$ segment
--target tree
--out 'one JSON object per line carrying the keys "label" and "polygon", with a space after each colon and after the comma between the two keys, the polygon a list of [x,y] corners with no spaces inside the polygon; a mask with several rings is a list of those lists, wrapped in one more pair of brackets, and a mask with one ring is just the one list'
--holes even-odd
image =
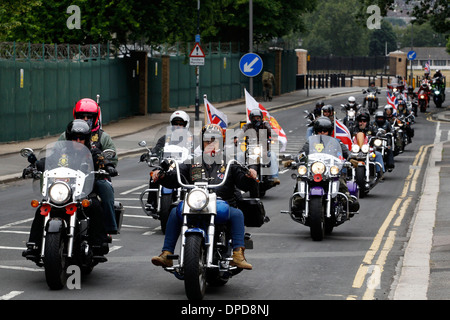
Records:
{"label": "tree", "polygon": [[383,20],[381,22],[380,29],[374,29],[371,33],[369,45],[369,55],[372,56],[380,55],[384,55],[386,50],[388,53],[397,50],[397,37],[393,30],[391,24]]}

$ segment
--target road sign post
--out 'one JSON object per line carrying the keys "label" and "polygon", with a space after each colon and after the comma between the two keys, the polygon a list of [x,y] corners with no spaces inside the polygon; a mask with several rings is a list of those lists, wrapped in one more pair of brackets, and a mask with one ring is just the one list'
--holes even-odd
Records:
{"label": "road sign post", "polygon": [[196,66],[196,90],[195,111],[195,120],[198,121],[199,119],[199,66],[203,66],[204,64],[205,59],[205,55],[199,43],[200,42],[196,42],[189,56],[190,60],[190,65],[192,65]]}

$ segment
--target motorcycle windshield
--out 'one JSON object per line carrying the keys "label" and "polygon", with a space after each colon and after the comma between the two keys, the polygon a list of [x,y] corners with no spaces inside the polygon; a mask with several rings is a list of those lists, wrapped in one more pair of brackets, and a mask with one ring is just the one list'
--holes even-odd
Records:
{"label": "motorcycle windshield", "polygon": [[169,126],[166,130],[166,139],[163,151],[163,159],[169,158],[173,159],[180,163],[184,163],[189,164],[191,159],[191,152],[193,144],[193,138],[191,133],[188,128],[182,127],[175,127]]}
{"label": "motorcycle windshield", "polygon": [[45,163],[38,189],[35,185],[34,190],[40,190],[41,195],[52,200],[50,190],[55,183],[62,182],[70,188],[70,194],[73,201],[86,197],[92,191],[95,178],[94,169],[94,165],[91,152],[84,144],[72,141],[58,141],[48,145],[40,151],[38,158],[38,169]]}
{"label": "motorcycle windshield", "polygon": [[309,150],[308,161],[309,163],[319,161],[324,162],[328,166],[338,166],[340,170],[343,165],[345,160],[343,156],[342,149],[338,139],[331,137],[323,135],[315,135],[310,137],[309,138]]}

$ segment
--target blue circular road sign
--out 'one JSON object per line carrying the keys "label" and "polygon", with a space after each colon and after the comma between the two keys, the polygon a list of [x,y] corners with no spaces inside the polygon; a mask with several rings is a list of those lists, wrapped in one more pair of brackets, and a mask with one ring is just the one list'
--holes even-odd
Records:
{"label": "blue circular road sign", "polygon": [[254,77],[258,75],[262,70],[263,66],[263,62],[261,57],[258,55],[254,53],[248,53],[241,57],[239,64],[240,71],[246,76],[250,77]]}
{"label": "blue circular road sign", "polygon": [[412,60],[411,61],[415,59],[416,57],[416,52],[412,50],[408,52],[407,55],[408,60]]}

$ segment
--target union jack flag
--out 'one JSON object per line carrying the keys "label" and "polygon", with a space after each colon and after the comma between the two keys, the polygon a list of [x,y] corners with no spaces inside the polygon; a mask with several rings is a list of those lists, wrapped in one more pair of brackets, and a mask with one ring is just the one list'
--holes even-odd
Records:
{"label": "union jack flag", "polygon": [[226,130],[228,121],[227,120],[227,116],[223,113],[218,110],[205,98],[204,99],[204,103],[206,111],[207,117],[206,116],[207,124],[216,124],[220,125],[224,130],[225,128]]}
{"label": "union jack flag", "polygon": [[397,99],[395,95],[390,93],[391,92],[387,91],[387,103],[393,107],[395,112],[396,112],[398,103]]}
{"label": "union jack flag", "polygon": [[349,130],[343,123],[336,119],[335,122],[335,129],[333,133],[333,137],[334,137],[341,140],[346,146],[347,144],[348,149],[351,150],[352,145],[352,141],[350,132]]}
{"label": "union jack flag", "polygon": [[430,71],[430,61],[428,60],[425,65],[424,68],[425,73],[429,73]]}

